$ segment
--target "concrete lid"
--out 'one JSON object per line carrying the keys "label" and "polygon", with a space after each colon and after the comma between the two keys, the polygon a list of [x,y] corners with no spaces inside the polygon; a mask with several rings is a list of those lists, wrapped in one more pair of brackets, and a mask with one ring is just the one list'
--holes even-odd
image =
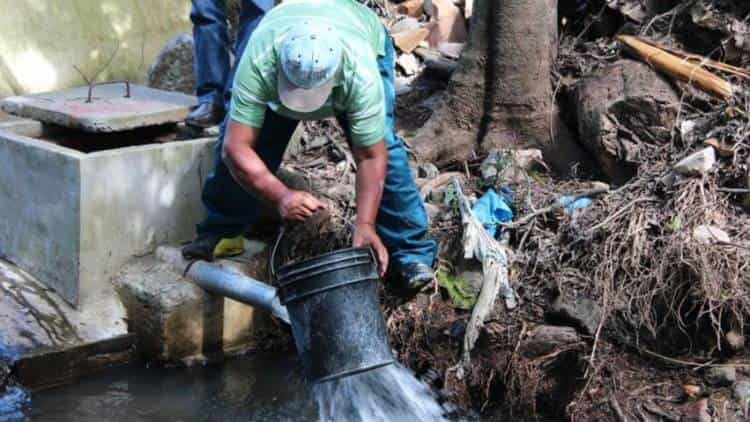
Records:
{"label": "concrete lid", "polygon": [[91,103],[86,102],[89,88],[85,86],[61,91],[21,96],[8,97],[0,101],[0,107],[3,111],[18,116],[89,132],[111,132],[129,130],[149,126],[180,122],[186,117],[191,107],[197,103],[195,97],[173,92],[164,91],[133,84],[130,85],[130,97],[125,98],[126,88],[124,83],[112,83],[104,85],[97,85],[94,89]]}

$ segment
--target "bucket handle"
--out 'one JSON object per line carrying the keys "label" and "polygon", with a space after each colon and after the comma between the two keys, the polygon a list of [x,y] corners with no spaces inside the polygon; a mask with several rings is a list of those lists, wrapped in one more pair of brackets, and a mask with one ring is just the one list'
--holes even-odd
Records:
{"label": "bucket handle", "polygon": [[[269,262],[268,266],[270,270],[271,274],[272,280],[277,281],[276,257],[277,251],[282,239],[285,234],[286,230],[286,225],[282,225],[280,228],[273,246],[271,253],[269,257]],[[373,262],[377,264],[378,261],[374,251],[371,245],[368,245],[368,250]],[[354,230],[353,224],[349,223],[353,230]]]}
{"label": "bucket handle", "polygon": [[276,262],[276,256],[278,248],[285,233],[286,229],[286,225],[282,225],[280,228],[270,255],[269,258],[269,263],[268,265],[272,276],[272,280],[276,281],[277,277]]}

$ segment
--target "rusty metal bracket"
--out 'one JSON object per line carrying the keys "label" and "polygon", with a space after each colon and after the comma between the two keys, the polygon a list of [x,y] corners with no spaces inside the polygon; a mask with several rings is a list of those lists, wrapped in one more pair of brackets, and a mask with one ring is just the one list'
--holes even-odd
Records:
{"label": "rusty metal bracket", "polygon": [[116,81],[110,81],[98,83],[94,82],[95,83],[89,83],[88,89],[88,93],[86,103],[91,103],[93,99],[93,93],[94,87],[104,85],[120,83],[124,83],[126,88],[126,92],[124,98],[131,98],[131,93],[130,82],[127,80],[118,80]]}

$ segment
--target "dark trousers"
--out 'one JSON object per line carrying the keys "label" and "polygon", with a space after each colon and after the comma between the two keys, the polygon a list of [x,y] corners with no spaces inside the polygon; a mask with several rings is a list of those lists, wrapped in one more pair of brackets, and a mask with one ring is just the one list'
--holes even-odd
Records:
{"label": "dark trousers", "polygon": [[239,59],[251,34],[267,11],[274,5],[274,0],[241,0],[241,10],[238,34],[233,51],[229,39],[225,0],[192,0],[191,20],[193,24],[194,50],[195,57],[194,62],[197,89],[196,93],[199,103],[211,103],[224,106],[228,111],[231,94],[231,87],[236,66],[230,66],[230,58],[233,53]]}
{"label": "dark trousers", "polygon": [[[395,96],[393,83],[394,61],[394,52],[391,38],[387,37],[386,54],[377,60],[385,91],[386,109],[386,127],[385,140],[388,152],[388,159],[384,190],[376,221],[377,232],[390,252],[392,259],[403,264],[416,263],[433,264],[437,250],[435,241],[425,238],[428,222],[423,202],[415,184],[409,166],[407,153],[402,140],[394,134],[394,114]],[[198,226],[198,233],[218,233],[228,238],[241,234],[246,227],[257,219],[260,209],[258,200],[242,188],[234,179],[221,158],[221,140],[217,145],[214,171],[208,178],[203,189],[203,200],[208,212],[206,220]],[[273,173],[277,170],[287,145],[299,121],[280,116],[267,108],[264,122],[255,151]],[[340,119],[348,133],[346,120]],[[226,119],[221,132],[222,141],[226,123]]]}

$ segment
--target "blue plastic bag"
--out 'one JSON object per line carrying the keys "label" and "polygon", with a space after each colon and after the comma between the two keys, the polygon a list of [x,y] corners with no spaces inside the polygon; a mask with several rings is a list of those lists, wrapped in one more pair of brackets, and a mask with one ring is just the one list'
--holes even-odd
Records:
{"label": "blue plastic bag", "polygon": [[512,193],[508,188],[503,188],[500,195],[491,188],[473,204],[472,210],[478,219],[483,225],[486,230],[491,236],[496,237],[498,223],[508,222],[513,219],[513,212],[510,206],[512,199]]}
{"label": "blue plastic bag", "polygon": [[575,200],[576,196],[564,195],[557,199],[564,208],[565,206],[566,213],[570,215],[577,209],[585,208],[592,204],[593,201],[587,197],[582,197]]}

